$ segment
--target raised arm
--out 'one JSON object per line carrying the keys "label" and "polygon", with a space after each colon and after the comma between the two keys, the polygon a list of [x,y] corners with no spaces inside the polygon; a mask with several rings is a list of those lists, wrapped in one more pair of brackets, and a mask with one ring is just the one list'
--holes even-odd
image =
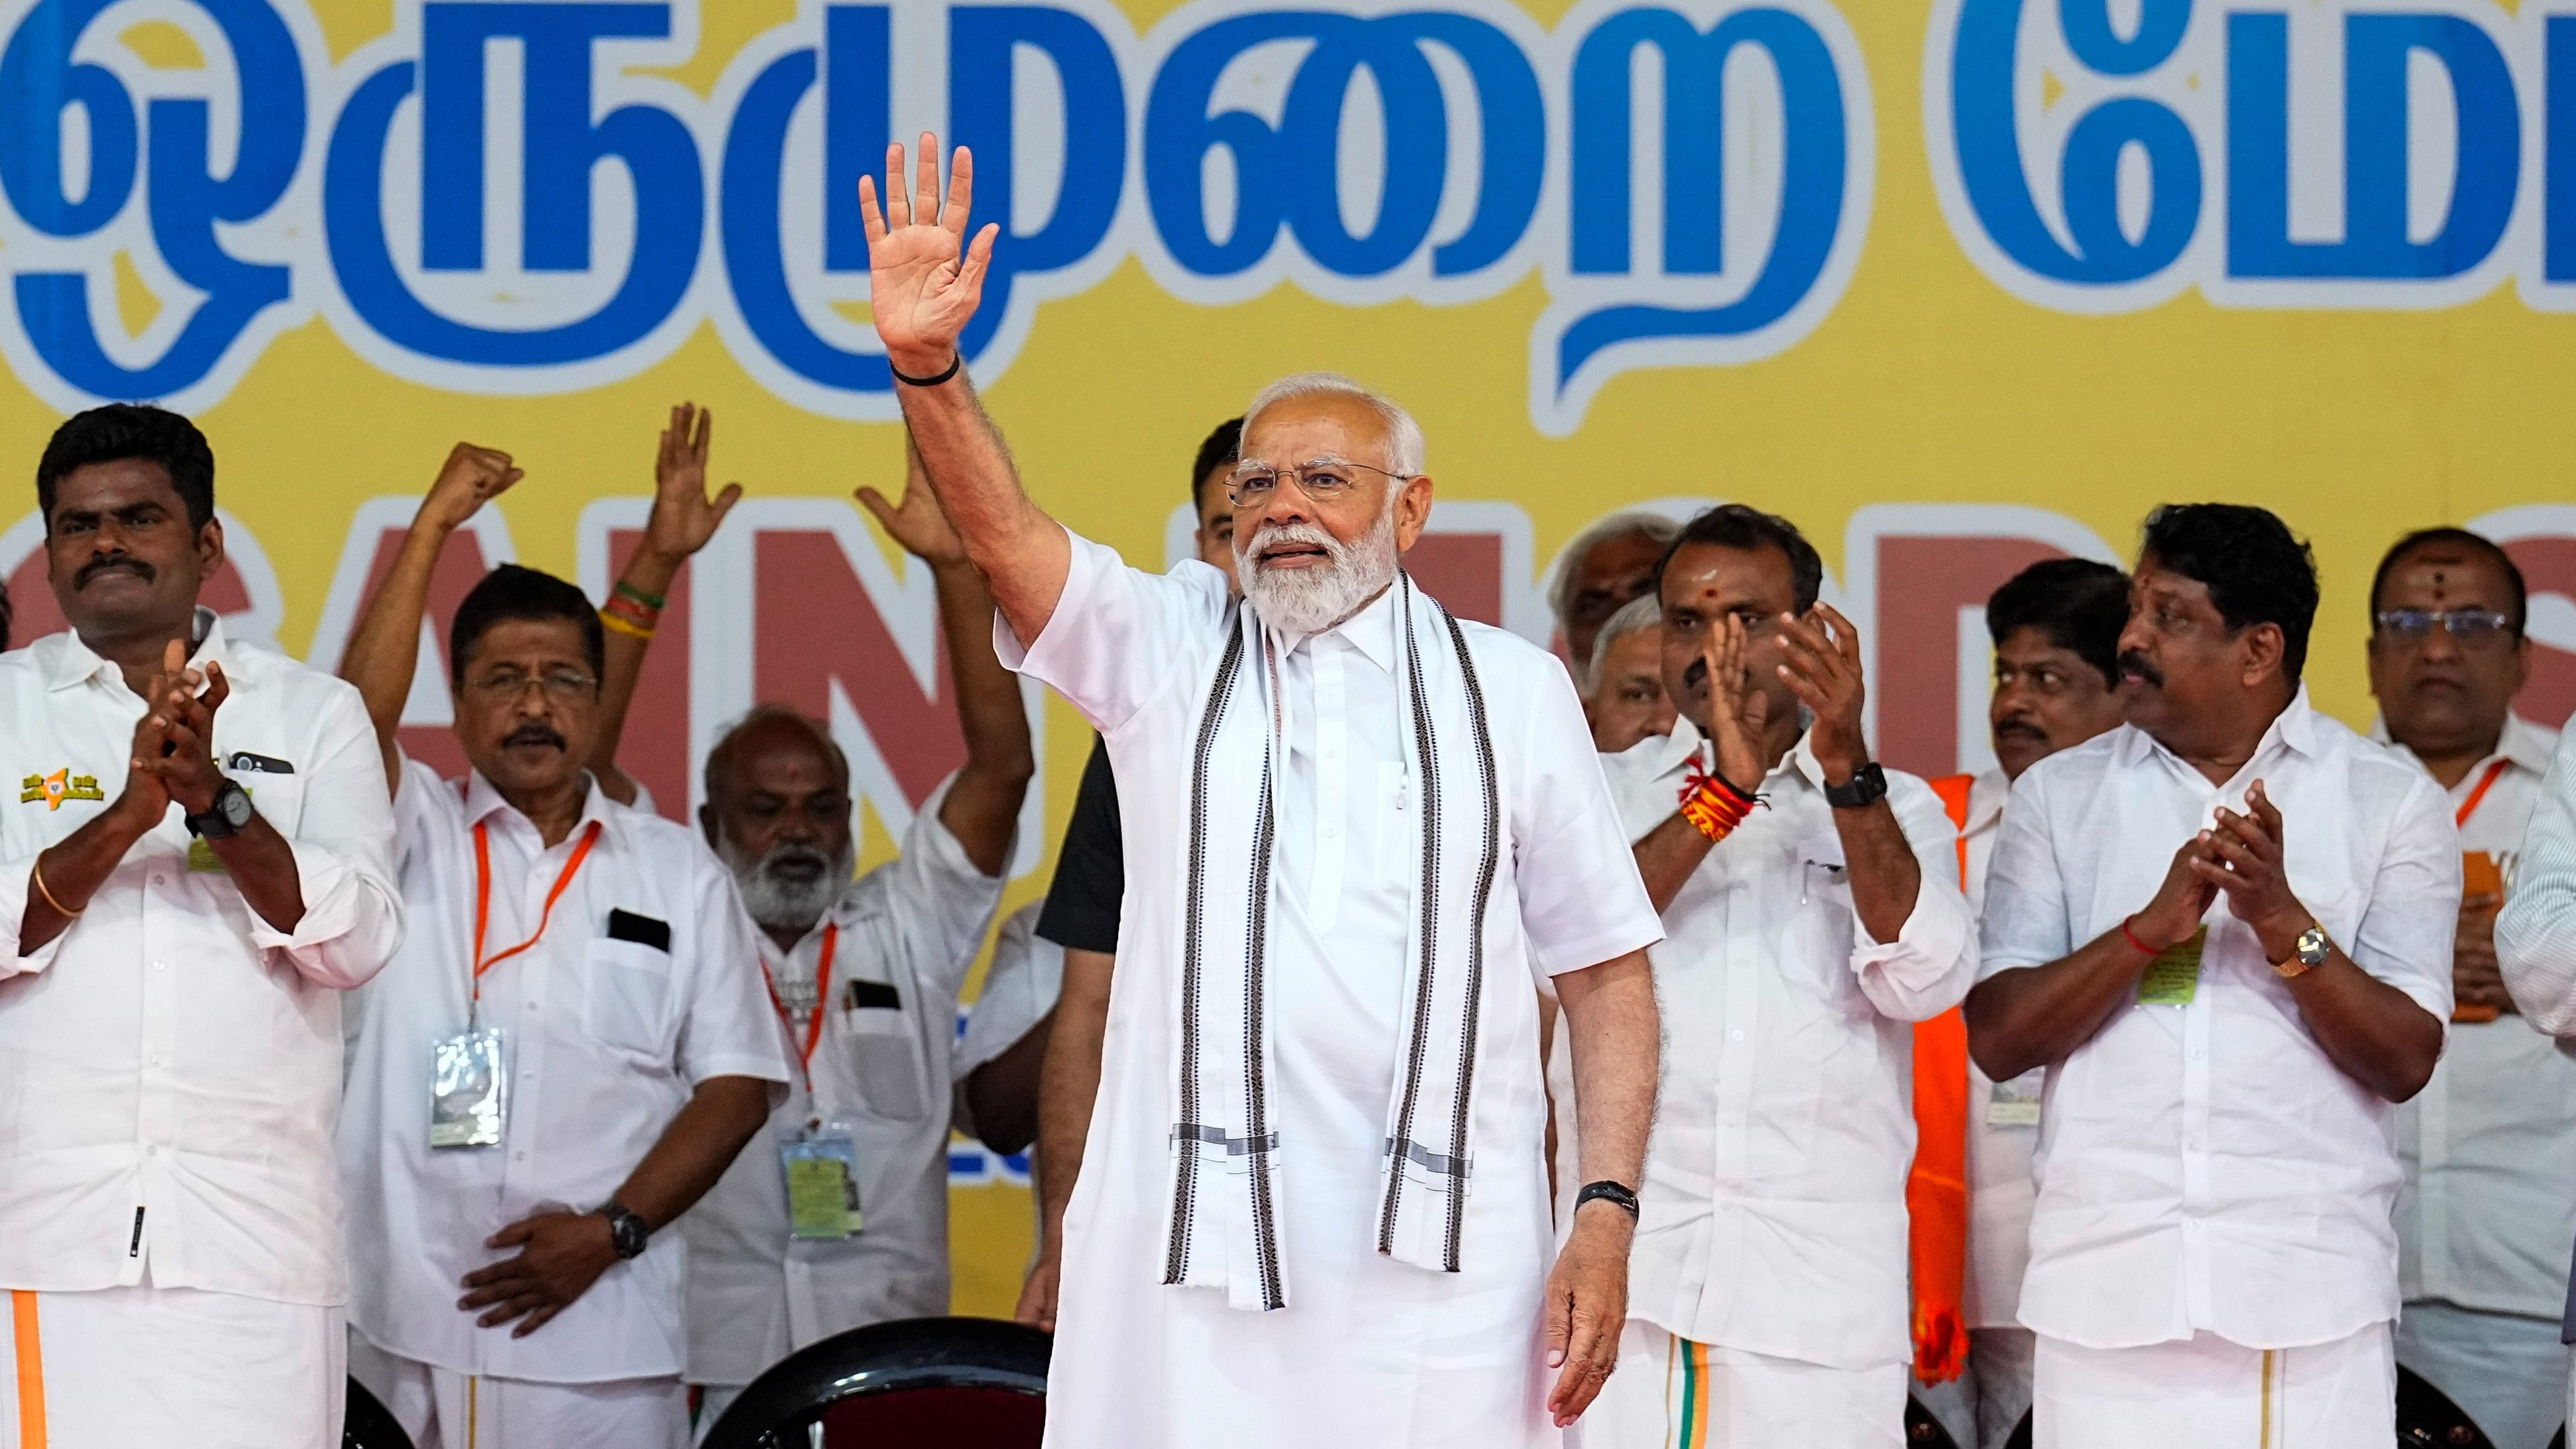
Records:
{"label": "raised arm", "polygon": [[1036,640],[1052,616],[1070,567],[1070,546],[1064,531],[1026,496],[999,429],[984,411],[963,366],[959,340],[978,304],[998,227],[989,223],[966,245],[972,186],[971,154],[958,147],[944,204],[940,195],[936,138],[925,131],[913,184],[906,189],[906,152],[899,143],[889,147],[886,193],[882,210],[871,177],[860,178],[860,202],[871,255],[871,314],[897,380],[896,393],[931,486],[1012,631],[1024,642]]}
{"label": "raised arm", "polygon": [[400,790],[398,728],[417,667],[421,624],[437,559],[448,537],[487,502],[523,477],[508,453],[461,442],[455,445],[411,524],[394,566],[363,609],[339,665],[340,676],[358,688],[378,737],[390,790]]}
{"label": "raised arm", "polygon": [[979,870],[996,877],[1004,870],[1021,806],[1036,765],[1019,680],[999,662],[992,642],[993,597],[923,477],[921,455],[908,444],[906,488],[900,505],[891,504],[873,487],[858,488],[856,497],[900,545],[932,569],[942,626],[967,752],[967,762],[946,797],[940,819]]}
{"label": "raised arm", "polygon": [[710,500],[705,483],[712,433],[712,413],[685,402],[671,408],[668,426],[661,432],[655,472],[655,495],[642,542],[631,556],[603,610],[605,649],[598,737],[587,765],[605,793],[620,804],[633,805],[638,797],[639,787],[615,765],[619,742],[654,626],[679,567],[705,546],[744,491],[736,482]]}

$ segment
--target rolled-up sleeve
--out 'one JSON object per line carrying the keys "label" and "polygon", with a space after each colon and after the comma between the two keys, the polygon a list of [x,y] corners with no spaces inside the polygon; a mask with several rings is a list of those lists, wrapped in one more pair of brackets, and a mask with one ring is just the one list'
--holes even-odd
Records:
{"label": "rolled-up sleeve", "polygon": [[1516,843],[1515,877],[1524,928],[1538,973],[1551,976],[1604,963],[1662,941],[1664,933],[1636,865],[1627,834],[1567,675],[1551,663],[1528,692],[1518,757],[1520,784],[1510,805],[1512,833]]}
{"label": "rolled-up sleeve", "polygon": [[0,978],[44,971],[53,961],[65,941],[79,926],[76,918],[50,940],[22,954],[19,937],[29,899],[38,851],[0,863]]}
{"label": "rolled-up sleeve", "polygon": [[2576,1039],[2576,728],[2563,734],[2527,826],[2517,875],[2495,924],[2495,942],[2504,982],[2529,1025],[2566,1043]]}
{"label": "rolled-up sleeve", "polygon": [[302,976],[322,986],[345,990],[360,986],[382,969],[398,948],[404,927],[404,906],[393,876],[394,821],[378,740],[353,687],[331,681],[293,835],[289,839],[305,909],[294,930],[281,932],[254,911],[249,913],[251,943],[260,949],[282,952]]}
{"label": "rolled-up sleeve", "polygon": [[1918,864],[1919,881],[1914,904],[1893,942],[1875,942],[1855,909],[1854,944],[1850,964],[1863,993],[1882,1014],[1901,1021],[1926,1021],[1962,1001],[1975,980],[1977,952],[1965,898],[1956,884],[1956,832],[1936,795],[1918,780],[1906,776],[1894,781],[1889,801]]}
{"label": "rolled-up sleeve", "polygon": [[1065,586],[1044,630],[1036,640],[1022,642],[997,613],[993,641],[1004,666],[1055,688],[1104,734],[1115,735],[1215,637],[1226,616],[1231,592],[1222,573],[1198,560],[1184,561],[1168,575],[1156,576],[1128,567],[1115,551],[1067,531],[1072,553]]}

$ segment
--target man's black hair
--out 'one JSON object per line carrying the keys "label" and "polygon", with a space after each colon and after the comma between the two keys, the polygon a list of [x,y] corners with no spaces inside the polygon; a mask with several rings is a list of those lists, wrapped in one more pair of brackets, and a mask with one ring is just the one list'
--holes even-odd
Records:
{"label": "man's black hair", "polygon": [[2368,599],[2372,632],[2376,632],[2381,596],[2396,565],[2414,552],[2437,547],[2454,548],[2491,561],[2504,579],[2511,603],[2507,611],[2513,636],[2518,640],[2523,635],[2527,614],[2527,588],[2524,576],[2504,548],[2482,535],[2460,528],[2444,526],[2419,530],[2401,537],[2383,556],[2375,570]]}
{"label": "man's black hair", "polygon": [[1218,424],[1201,443],[1195,456],[1189,483],[1193,514],[1197,515],[1202,505],[1202,490],[1211,473],[1238,461],[1244,419],[1238,416]]}
{"label": "man's black hair", "polygon": [[182,502],[192,529],[200,529],[214,517],[214,458],[208,441],[188,417],[149,405],[111,403],[77,413],[56,428],[41,457],[36,478],[39,506],[49,532],[59,481],[81,467],[131,459],[151,462],[163,467]]}
{"label": "man's black hair", "polygon": [[2152,555],[2163,568],[2205,584],[2214,606],[2232,633],[2263,622],[2278,625],[2284,638],[2283,675],[2294,687],[2300,679],[2319,598],[2319,585],[2312,552],[2278,516],[2260,507],[2214,503],[2161,505],[2149,514],[2142,528],[2142,556]]}
{"label": "man's black hair", "polygon": [[2111,565],[2078,558],[2053,558],[2030,565],[1997,589],[1986,604],[1986,619],[1993,642],[1998,648],[2020,629],[2037,629],[2056,647],[2070,651],[2098,670],[2109,688],[2118,687],[2117,646],[2129,615],[2129,586],[2126,574]]}
{"label": "man's black hair", "polygon": [[462,686],[469,652],[495,625],[512,620],[565,620],[579,626],[585,655],[595,680],[604,673],[604,631],[596,609],[577,586],[543,572],[505,563],[491,570],[461,601],[451,625],[449,656],[452,682]]}
{"label": "man's black hair", "polygon": [[1791,567],[1795,613],[1803,616],[1815,604],[1820,592],[1823,572],[1819,555],[1792,522],[1743,504],[1724,504],[1704,510],[1687,522],[1665,550],[1655,569],[1658,588],[1665,568],[1681,549],[1695,545],[1710,545],[1742,551],[1774,548],[1784,553]]}

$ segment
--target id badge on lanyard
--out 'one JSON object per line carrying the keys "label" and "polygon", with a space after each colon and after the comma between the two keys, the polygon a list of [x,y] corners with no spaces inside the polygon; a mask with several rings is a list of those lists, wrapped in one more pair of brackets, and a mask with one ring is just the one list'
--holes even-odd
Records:
{"label": "id badge on lanyard", "polygon": [[[781,1137],[777,1143],[787,1192],[792,1238],[799,1241],[841,1240],[858,1235],[864,1226],[857,1180],[855,1136],[848,1126],[813,1116],[796,1131]],[[791,980],[783,987],[763,962],[764,976],[775,1009],[797,1047],[799,1068],[809,1108],[819,1114],[810,1065],[822,1034],[837,946],[838,923],[827,923],[822,938],[813,981]]]}
{"label": "id badge on lanyard", "polygon": [[479,1023],[479,980],[491,967],[536,945],[547,929],[553,909],[579,871],[600,834],[601,826],[596,820],[588,826],[547,895],[536,932],[520,944],[486,957],[484,951],[492,887],[487,828],[479,821],[474,828],[478,887],[469,1022],[465,1031],[432,1043],[430,1144],[433,1149],[493,1147],[503,1142],[507,1124],[509,1057],[504,1031]]}
{"label": "id badge on lanyard", "polygon": [[792,1236],[798,1241],[841,1240],[859,1235],[864,1222],[858,1188],[855,1140],[849,1128],[837,1122],[814,1122],[778,1142],[787,1190]]}

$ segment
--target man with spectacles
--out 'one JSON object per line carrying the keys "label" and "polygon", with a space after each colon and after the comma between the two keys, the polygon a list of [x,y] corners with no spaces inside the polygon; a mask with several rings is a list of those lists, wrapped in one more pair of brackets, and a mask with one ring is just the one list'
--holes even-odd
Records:
{"label": "man with spectacles", "polygon": [[2380,706],[2379,737],[2406,748],[2447,792],[2465,853],[2465,884],[2453,952],[2454,1014],[2444,1058],[2422,1093],[2399,1110],[2398,1143],[2408,1177],[2397,1208],[2405,1305],[2398,1324],[2397,1359],[2457,1401],[2501,1449],[2543,1449],[2563,1415],[2566,1359],[2558,1325],[2568,1282],[2567,1245],[2576,1235],[2576,1067],[2520,1019],[2497,963],[2493,925],[2558,737],[2512,713],[2529,664],[2524,579],[2510,558],[2491,541],[2465,530],[2436,527],[2403,537],[2385,554],[2374,577],[2368,658],[2371,686]]}
{"label": "man with spectacles", "polygon": [[1992,1081],[2047,1067],[2021,1322],[2037,1334],[2034,1379],[2036,1449],[2138,1449],[2267,1443],[2386,1448],[2394,1443],[2397,1247],[2389,1216],[2402,1177],[2393,1145],[2395,1105],[2419,1091],[2438,1061],[2451,1004],[2449,954],[2461,873],[2458,838],[2437,786],[2417,768],[2312,709],[2301,678],[2319,590],[2310,551],[2269,511],[2235,504],[2161,506],[2146,519],[2118,661],[2125,725],[2033,763],[2014,784],[1989,869],[1979,982],[1965,1002],[1972,1054]]}
{"label": "man with spectacles", "polygon": [[[1069,532],[1032,502],[964,370],[959,340],[978,305],[996,229],[965,243],[972,161],[961,149],[944,205],[932,138],[915,181],[890,147],[887,208],[863,179],[875,322],[932,486],[996,597],[1004,661],[1058,689],[1102,729],[1116,763],[1128,881],[1096,1116],[1066,1226],[1047,1430],[1054,1449],[1305,1449],[1318,1444],[1543,1449],[1591,1403],[1613,1361],[1659,1038],[1644,948],[1660,937],[1562,665],[1522,640],[1451,616],[1404,577],[1398,559],[1427,523],[1433,492],[1421,428],[1394,402],[1331,373],[1285,377],[1254,396],[1232,481],[1239,602],[1221,572],[1192,561],[1158,577]],[[1553,973],[1574,1047],[1586,1177],[1568,1239],[1550,1271],[1536,975]]]}
{"label": "man with spectacles", "polygon": [[47,579],[69,628],[0,658],[0,739],[18,792],[0,822],[0,1301],[0,1443],[85,1449],[337,1449],[342,1432],[347,1274],[332,1129],[340,1104],[343,999],[389,961],[404,924],[393,872],[393,817],[359,698],[342,682],[238,637],[199,598],[226,556],[212,448],[188,419],[160,409],[113,403],[75,415],[53,433],[34,471]]}
{"label": "man with spectacles", "polygon": [[788,1070],[758,969],[758,946],[730,876],[694,831],[612,802],[591,775],[604,710],[605,625],[630,638],[649,634],[678,563],[707,541],[738,489],[711,503],[702,493],[706,424],[681,410],[665,437],[646,537],[608,610],[595,609],[572,584],[511,564],[492,570],[458,604],[448,639],[454,732],[471,772],[452,783],[405,755],[397,739],[439,555],[449,535],[522,475],[507,454],[462,443],[451,453],[354,633],[341,669],[366,700],[395,797],[399,877],[413,917],[402,951],[365,996],[340,1139],[355,1263],[350,1366],[420,1444],[458,1449],[682,1449],[689,1437],[683,1373],[686,1249],[678,1234],[655,1235],[707,1192],[784,1095]]}

